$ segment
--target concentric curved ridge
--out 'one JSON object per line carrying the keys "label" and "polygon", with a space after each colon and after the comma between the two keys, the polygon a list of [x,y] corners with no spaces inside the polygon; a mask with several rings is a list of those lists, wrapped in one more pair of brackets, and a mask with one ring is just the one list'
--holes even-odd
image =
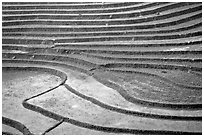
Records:
{"label": "concentric curved ridge", "polygon": [[[78,134],[77,129],[82,128],[81,132],[89,134],[97,132],[97,134],[166,134],[202,134],[201,126],[202,122],[202,10],[202,2],[181,2],[177,3],[161,2],[146,3],[140,2],[120,2],[116,3],[82,2],[77,3],[73,2],[2,2],[2,50],[3,74],[5,70],[38,71],[42,71],[61,78],[60,83],[44,91],[40,91],[36,94],[32,94],[22,100],[22,105],[27,112],[29,110],[42,114],[45,118],[56,121],[40,134],[73,134],[67,128],[68,123],[76,129],[74,134]],[[13,127],[24,134],[34,134],[24,125],[14,119],[8,118],[13,114],[8,114],[8,116],[3,117],[2,124]],[[42,103],[51,99],[56,102],[50,108]],[[3,131],[3,134],[14,134],[9,131]],[[116,121],[112,120],[111,117],[115,117]],[[180,126],[174,128],[172,125]]]}

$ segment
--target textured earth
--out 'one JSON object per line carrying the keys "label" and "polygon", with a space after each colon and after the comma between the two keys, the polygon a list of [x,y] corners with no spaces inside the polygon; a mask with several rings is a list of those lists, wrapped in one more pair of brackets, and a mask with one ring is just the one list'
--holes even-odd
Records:
{"label": "textured earth", "polygon": [[202,134],[202,3],[197,2],[187,3],[169,3],[165,2],[153,3],[132,2],[110,3],[91,3],[83,2],[79,3],[45,2],[2,2],[2,9],[2,94],[2,134],[15,135],[29,134],[58,135],[74,135],[143,134]]}

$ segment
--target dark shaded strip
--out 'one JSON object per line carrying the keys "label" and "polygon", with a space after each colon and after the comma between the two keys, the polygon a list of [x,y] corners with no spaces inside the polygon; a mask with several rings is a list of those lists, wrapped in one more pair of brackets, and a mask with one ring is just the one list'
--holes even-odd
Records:
{"label": "dark shaded strip", "polygon": [[108,127],[93,125],[88,123],[82,122],[66,117],[64,117],[55,113],[48,111],[40,107],[36,106],[33,105],[26,102],[26,100],[23,101],[23,106],[28,109],[42,114],[43,115],[59,121],[62,119],[64,119],[64,122],[67,122],[77,126],[86,128],[90,129],[95,130],[106,132],[119,133],[138,134],[171,134],[182,134],[186,135],[197,134],[201,134],[203,133],[197,132],[189,132],[175,131],[171,131],[151,130],[140,130],[134,129],[120,128]]}
{"label": "dark shaded strip", "polygon": [[[59,61],[64,62],[62,61],[69,62],[80,65],[85,66],[91,67],[95,67],[96,65],[96,64],[80,59],[75,58],[71,57],[62,56],[46,55],[42,55],[44,54],[39,55],[35,54],[35,56],[33,60],[37,60],[40,59],[38,60],[44,59],[48,61]],[[6,57],[10,56],[11,57],[13,56],[18,57],[18,56],[22,58],[23,59],[29,59],[34,55],[27,53],[29,54],[15,53],[3,53],[3,55],[9,55]]]}
{"label": "dark shaded strip", "polygon": [[[114,72],[124,73],[133,74],[140,74],[149,75],[153,76],[158,77],[164,81],[166,81],[171,83],[175,85],[183,88],[194,89],[198,90],[202,90],[202,86],[196,86],[184,85],[180,83],[176,83],[173,81],[167,78],[160,76],[150,73],[147,73],[138,71],[130,70],[132,71],[126,70],[120,70],[114,69],[110,69],[107,71]],[[198,72],[192,71],[190,69],[190,73],[194,73],[192,74],[202,77],[202,72]]]}
{"label": "dark shaded strip", "polygon": [[181,55],[186,54],[186,55],[190,54],[197,55],[199,54],[200,56],[202,53],[202,51],[170,51],[118,51],[100,50],[96,49],[96,50],[89,49],[85,50],[87,49],[80,50],[82,49],[66,49],[66,47],[64,48],[51,48],[49,49],[37,47],[30,48],[21,46],[7,46],[7,49],[14,50],[14,49],[18,49],[29,52],[33,53],[38,52],[42,53],[42,52],[55,53],[59,53],[63,55],[65,54],[69,54],[67,52],[73,52],[79,53],[83,52],[88,53],[108,54],[119,55],[117,54],[124,55]]}
{"label": "dark shaded strip", "polygon": [[44,135],[54,129],[65,121],[64,120],[63,118],[62,120],[55,124],[55,125],[48,129],[43,133],[41,134]]}
{"label": "dark shaded strip", "polygon": [[32,135],[32,134],[27,127],[20,123],[20,122],[4,117],[2,117],[2,123],[6,125],[10,126],[18,130],[25,135]]}
{"label": "dark shaded strip", "polygon": [[198,121],[202,120],[202,117],[186,116],[175,116],[165,115],[153,114],[141,112],[132,111],[123,109],[108,105],[92,97],[87,96],[77,91],[68,85],[66,84],[63,85],[72,93],[88,101],[92,102],[92,103],[97,105],[108,110],[114,111],[120,113],[142,117],[146,117],[154,119],[163,119],[181,121]]}
{"label": "dark shaded strip", "polygon": [[196,71],[201,72],[202,70],[202,68],[198,67],[186,66],[182,65],[178,66],[180,65],[167,65],[163,64],[165,65],[155,64],[135,63],[108,63],[100,66],[103,66],[101,67],[110,68],[123,68],[121,67],[130,68],[147,68],[162,69],[175,70],[188,71],[189,69],[193,71]]}
{"label": "dark shaded strip", "polygon": [[[26,3],[18,2],[20,3],[11,2],[13,3],[9,2],[7,3],[3,2],[2,5],[3,6],[5,7],[14,6],[19,8],[17,9],[22,9],[18,7],[22,7],[23,9],[26,5],[28,7],[32,7],[28,9],[33,9],[34,6],[35,7],[40,7],[38,8],[42,7],[43,8],[44,6],[46,10],[48,6],[53,7],[49,9],[53,9],[55,7],[61,6],[65,8],[72,9],[90,9],[107,8],[125,8],[125,6],[133,6],[131,5],[139,6],[143,3],[141,2],[131,2],[115,3],[102,4],[104,3],[100,2],[102,3],[96,3],[95,1],[93,5],[93,2],[85,3],[87,2],[68,3],[70,2],[59,2],[55,3],[51,2],[42,2],[36,3],[32,2]],[[69,5],[70,4],[72,5]],[[79,4],[81,5],[78,5]]]}
{"label": "dark shaded strip", "polygon": [[110,61],[160,61],[165,62],[163,61],[174,62],[187,62],[196,63],[194,62],[202,63],[202,59],[200,58],[191,58],[193,59],[187,58],[157,58],[145,57],[147,58],[141,57],[110,57],[106,55],[95,55],[87,54],[88,57],[91,57],[105,60]]}
{"label": "dark shaded strip", "polygon": [[[75,32],[80,32],[97,31],[114,31],[119,29],[120,30],[127,30],[146,29],[151,29],[163,27],[167,27],[173,26],[184,23],[197,19],[202,18],[202,13],[198,13],[200,14],[193,15],[189,17],[175,21],[163,23],[156,24],[150,25],[144,25],[126,26],[111,26],[111,30],[110,27],[94,27],[90,28],[86,27],[80,28],[75,27],[71,28],[63,28],[62,30],[66,31]],[[27,30],[35,30],[32,28],[14,28],[8,29],[8,28],[3,31],[13,32],[11,31],[22,31],[22,29]],[[17,24],[15,24],[15,22],[4,22],[3,21],[2,26],[19,25]],[[52,24],[54,22],[50,21],[44,21],[44,23],[46,23],[46,25],[49,25],[49,22]],[[34,22],[30,22],[30,25],[34,23],[35,22],[37,23],[39,21],[34,21]],[[55,31],[57,31],[61,30],[58,28],[52,28],[57,30]],[[24,24],[29,25],[25,21]],[[64,24],[66,24],[66,22],[61,22]],[[53,24],[56,25],[56,26],[61,24]],[[43,31],[41,27],[40,29],[42,31]],[[42,20],[41,24],[43,22],[43,21]],[[45,28],[44,28],[45,30],[47,29]],[[37,29],[36,27],[35,29]]]}
{"label": "dark shaded strip", "polygon": [[[112,36],[106,37],[102,37],[102,36],[98,38],[90,37],[85,37],[75,38],[77,37],[69,38],[65,38],[61,39],[61,38],[55,40],[55,44],[60,43],[75,43],[90,42],[94,42],[111,41],[131,41],[154,40],[165,40],[176,39],[189,38],[200,36],[202,36],[202,32],[201,31],[197,32],[191,33],[179,35],[175,35],[157,36],[142,36],[138,37],[134,36],[126,36],[110,37]],[[3,42],[4,44],[8,44],[10,40],[13,43],[17,43],[17,40],[20,43],[25,43],[25,44],[30,41],[31,42],[38,42],[39,44],[43,42],[45,40],[38,40],[34,38],[36,37],[24,39],[14,38],[10,38],[10,36],[6,37],[3,37]]]}
{"label": "dark shaded strip", "polygon": [[[112,18],[131,17],[142,15],[149,15],[168,10],[172,10],[172,9],[184,6],[188,6],[196,4],[201,4],[203,3],[193,2],[181,2],[179,3],[173,3],[170,5],[165,6],[151,10],[146,10],[142,9],[144,10],[140,12],[122,13],[120,13],[114,14],[114,12]],[[47,14],[71,14],[78,13],[78,11],[68,11],[52,10],[37,10],[21,11],[14,11],[10,10],[12,11],[2,11],[3,16],[5,14],[44,14],[42,13]],[[82,16],[89,17],[98,16],[98,15],[107,17],[106,16],[108,15],[100,15],[100,13],[100,11],[94,11],[94,12],[98,14],[94,15],[84,15]],[[88,10],[86,14],[93,14],[93,11],[90,12]],[[146,8],[154,7],[153,6],[155,5],[147,7]],[[137,10],[136,8],[135,10]],[[81,13],[83,14],[83,12]]]}
{"label": "dark shaded strip", "polygon": [[[154,14],[159,12],[160,9],[160,13],[162,8],[166,10],[165,7],[169,8],[169,5],[161,8],[159,8],[155,10],[151,10],[151,12],[147,11],[128,13],[124,13],[108,15],[99,15],[101,14],[95,15],[71,15],[59,15],[61,16],[53,15],[26,15],[18,16],[20,15],[10,16],[3,16],[2,20],[17,20],[15,19],[22,20],[32,20],[37,18],[38,19],[45,19],[62,20],[66,20],[70,19],[79,20],[85,20],[89,21],[90,20],[94,21],[94,19],[108,19],[129,18],[134,17],[147,15],[147,12],[149,12],[148,16],[149,15]],[[186,10],[181,11],[168,14],[158,16],[149,17],[145,19],[138,19],[137,22],[145,22],[150,21],[163,19],[170,18],[176,16],[185,14],[189,12],[193,12],[200,9],[198,5],[197,7],[191,8],[190,8]],[[170,5],[170,8],[173,5],[177,6],[170,9],[172,10],[177,7],[178,7],[178,3],[175,4]],[[179,6],[186,6],[185,2],[184,4],[179,3]],[[111,22],[115,22],[113,19]],[[123,20],[119,20],[120,23]],[[156,11],[158,12],[155,12]]]}
{"label": "dark shaded strip", "polygon": [[[129,95],[128,94],[126,90],[125,90],[120,86],[116,84],[109,81],[106,81],[94,75],[93,77],[98,81],[107,86],[114,89],[119,92],[119,94],[123,97],[128,101],[133,103],[142,105],[150,107],[156,107],[172,109],[183,110],[181,109],[188,110],[201,110],[202,108],[202,104],[173,104],[163,103],[153,102],[142,100],[137,99]],[[200,120],[203,118],[201,117],[197,117],[194,119]]]}
{"label": "dark shaded strip", "polygon": [[12,133],[8,132],[6,132],[2,131],[2,135],[14,135]]}
{"label": "dark shaded strip", "polygon": [[[119,48],[126,47],[132,48],[143,47],[166,47],[175,46],[173,47],[180,46],[190,46],[195,45],[202,44],[202,41],[189,41],[191,42],[177,43],[170,43],[152,44],[126,44],[120,43],[116,44],[112,43],[114,44],[88,44],[90,43],[76,44],[75,43],[65,44],[67,43],[63,44],[64,43],[58,44],[56,43],[52,49],[47,49],[46,50],[50,51],[55,51],[57,47],[61,47],[57,50],[61,50],[62,51],[64,49],[60,49],[62,48],[66,48],[64,50],[68,47],[74,48],[76,49],[66,49],[72,51],[76,50],[81,51],[82,51],[82,48],[93,48],[89,50],[92,51],[94,47],[95,48],[104,47],[104,48],[121,47]],[[40,51],[41,50],[45,50],[45,49],[45,48],[37,47],[31,47],[19,46],[14,46],[15,44],[14,42],[14,45],[10,44],[4,45],[3,43],[2,47],[3,49],[14,50],[20,50],[29,51],[31,52],[36,50]],[[151,51],[154,52],[158,52],[156,51]],[[170,51],[173,52],[177,52],[175,51]],[[136,53],[139,51],[135,51]],[[144,51],[145,53],[148,51]],[[167,51],[162,51],[165,52]],[[87,49],[86,51],[88,51]],[[102,51],[104,51],[103,49]]]}
{"label": "dark shaded strip", "polygon": [[[3,5],[20,5],[35,4],[57,4],[55,5],[60,4],[74,4],[78,5],[79,4],[85,4],[83,5],[87,4],[91,4],[94,2],[2,2]],[[112,4],[114,3],[103,3],[106,5],[116,5],[131,4],[129,5],[136,4],[140,4],[144,2],[118,2],[116,3]],[[101,6],[102,2],[95,2],[93,3],[100,4]]]}
{"label": "dark shaded strip", "polygon": [[61,33],[61,30],[60,32],[52,33],[50,30],[50,33],[46,33],[43,31],[37,31],[37,34],[34,28],[32,31],[32,33],[25,33],[17,31],[18,32],[8,32],[3,30],[5,29],[2,29],[3,33],[2,36],[29,36],[38,37],[36,36],[43,37],[73,37],[90,36],[107,36],[124,35],[134,35],[151,34],[157,34],[170,33],[184,31],[189,30],[189,31],[196,28],[201,27],[202,27],[202,23],[199,23],[186,27],[175,29],[168,30],[152,31],[134,31],[136,32],[123,31],[109,32],[111,31],[105,32],[100,32],[84,33],[85,32],[77,33]]}
{"label": "dark shaded strip", "polygon": [[[151,7],[165,4],[168,2],[161,2],[157,3],[151,3],[144,5],[139,5],[138,7],[137,3],[134,7],[122,7],[118,9],[109,9],[103,8],[103,9],[87,10],[80,10],[81,9],[86,9],[86,7],[80,7],[82,6],[77,7],[71,6],[45,6],[47,7],[43,6],[4,6],[3,5],[2,10],[17,10],[34,9],[56,9],[54,10],[59,9],[69,9],[76,8],[80,9],[76,11],[71,11],[70,9],[69,13],[71,14],[76,13],[83,13],[81,14],[88,13],[105,13],[122,12],[134,10],[137,10]],[[103,7],[103,5],[99,6],[102,7]]]}
{"label": "dark shaded strip", "polygon": [[[149,68],[160,69],[177,70],[177,69],[183,71],[187,71],[189,70],[201,72],[202,70],[202,68],[198,67],[187,66],[181,65],[169,65],[161,64],[163,65],[158,64],[154,64],[140,63],[107,63],[105,64],[99,64],[99,66],[107,69],[114,68],[123,68],[121,67],[130,68]],[[53,58],[54,58],[55,61],[65,61],[70,62],[84,66],[91,67],[93,67],[92,68],[97,66],[98,65],[84,60],[82,59],[78,59],[70,57],[60,56],[55,56],[53,57],[53,55],[39,55],[35,54],[35,56],[34,60],[40,59],[39,60],[43,58],[44,59],[48,60],[53,61]],[[15,56],[15,57],[19,57],[24,59],[28,59],[33,56],[29,54],[15,53],[5,53],[1,54],[4,56],[7,55],[7,58]]]}
{"label": "dark shaded strip", "polygon": [[77,71],[84,73],[88,75],[92,75],[91,74],[88,70],[74,66],[67,63],[66,64],[57,62],[49,62],[41,60],[36,61],[32,60],[27,60],[23,59],[19,60],[15,60],[5,59],[5,57],[2,61],[2,63],[25,63],[34,64],[47,65],[51,65],[65,67],[65,68]]}
{"label": "dark shaded strip", "polygon": [[[55,24],[54,22],[61,24],[72,25],[102,25],[106,23],[108,23],[108,25],[129,24],[135,24],[160,20],[168,19],[173,17],[180,16],[185,14],[192,13],[198,11],[202,11],[202,6],[197,6],[199,7],[189,8],[189,9],[176,12],[164,15],[139,19],[129,20],[109,20],[105,21],[101,20],[95,21],[97,20],[92,19],[81,21],[75,19],[74,21],[72,20],[70,21],[66,18],[68,17],[58,16],[50,16],[52,17],[45,15],[44,14],[44,18],[42,15],[36,17],[39,19],[39,20],[40,21],[34,21],[33,19],[37,18],[33,16],[25,17],[23,19],[23,16],[19,17],[17,22],[16,20],[12,22],[6,22],[8,20],[13,19],[9,16],[10,17],[3,17],[3,19],[5,22],[5,24],[14,23],[16,23],[12,25],[24,25],[29,24],[33,22],[35,24],[43,23],[45,22],[40,20],[41,19],[49,19],[49,21],[45,21],[51,25]],[[58,19],[59,20],[63,20],[65,21],[54,21]],[[27,19],[23,21],[20,21],[24,19]],[[53,19],[53,21],[50,21],[50,19]],[[65,24],[61,22],[66,22]],[[64,20],[65,18],[66,20]]]}
{"label": "dark shaded strip", "polygon": [[[138,37],[134,36],[129,36],[123,37],[125,36],[111,37],[112,36],[106,37],[102,37],[102,36],[99,38],[90,37],[90,38],[83,37],[77,38],[79,37],[75,38],[77,37],[66,39],[67,38],[60,39],[60,38],[55,40],[56,44],[59,43],[72,43],[89,42],[93,42],[110,41],[138,41],[147,40],[145,41],[150,40],[163,40],[178,39],[187,38],[191,37],[190,38],[198,36],[202,36],[202,32],[200,31],[198,32],[185,34],[179,35],[174,35],[158,36],[142,36]],[[27,40],[31,40],[30,38]],[[9,36],[8,39],[10,39]],[[2,38],[5,39],[7,38]],[[135,40],[132,40],[133,39]]]}
{"label": "dark shaded strip", "polygon": [[[168,47],[173,46],[171,47],[184,46],[189,46],[202,44],[202,41],[189,41],[191,42],[177,43],[167,43],[151,44],[152,43],[148,44],[130,44],[132,43],[128,44],[121,43],[115,44],[114,43],[108,44],[97,44],[99,43],[93,44],[85,43],[81,44],[77,44],[73,43],[72,45],[72,43],[68,44],[64,43],[66,44],[60,43],[61,44],[56,43],[54,47],[55,48],[59,47],[60,48],[72,47],[76,49],[82,50],[82,48],[88,47],[93,49],[94,48],[102,48],[100,47],[109,48],[117,47],[121,48],[126,47],[130,48],[145,47],[150,47],[148,48],[155,47]],[[6,46],[5,47],[12,47],[10,48],[18,47],[16,46],[8,45],[10,46]],[[22,47],[19,46],[18,45],[19,49]],[[3,44],[3,48],[5,46],[4,45]],[[139,51],[134,51],[137,52]],[[32,49],[31,47],[30,49]],[[144,52],[146,52],[145,50]]]}
{"label": "dark shaded strip", "polygon": [[74,51],[72,52],[76,51],[80,52],[93,53],[103,54],[104,53],[108,54],[125,55],[172,55],[187,54],[202,54],[202,51],[116,51],[100,50],[79,50],[81,49],[77,50],[72,50],[68,49],[64,48],[66,49],[59,49],[61,50],[65,50]]}
{"label": "dark shaded strip", "polygon": [[[76,26],[77,25],[85,25],[83,26],[90,25],[96,26],[99,25],[107,25],[105,24],[112,25],[118,25],[122,24],[124,25],[144,23],[154,21],[154,20],[157,21],[164,18],[164,19],[173,17],[180,16],[180,12],[182,13],[181,15],[186,14],[189,12],[187,11],[182,11],[184,12],[179,11],[178,13],[174,13],[176,14],[175,16],[172,12],[173,15],[168,17],[168,15],[162,15],[165,17],[161,18],[160,16],[148,18],[137,19],[133,20],[122,20],[124,21],[118,20],[117,21],[111,20],[103,21],[87,20],[81,21],[73,20],[75,21],[63,20],[65,21],[59,20],[61,21],[57,20],[57,21],[53,19],[54,20],[42,20],[40,19],[36,21],[37,20],[21,20],[7,21],[3,21],[2,26],[7,26],[16,25],[14,26],[23,25],[34,25],[32,24],[39,25],[72,25]],[[192,13],[194,12],[201,11],[202,7],[200,5],[197,9],[197,7],[194,9],[193,7]]]}
{"label": "dark shaded strip", "polygon": [[[3,8],[3,10],[18,10],[35,9],[56,9],[54,10],[63,9],[77,9],[79,10],[84,9],[88,9],[92,10],[101,11],[101,9],[111,8],[119,8],[123,9],[130,8],[127,6],[131,6],[134,5],[138,7],[143,6],[143,7],[145,6],[141,5],[143,3],[137,2],[132,2],[114,3],[107,3],[109,4],[97,3],[96,5],[95,1],[93,5],[93,3],[81,3],[81,5],[66,3],[42,3],[44,2],[38,4],[32,3],[34,4],[25,4],[19,5],[21,4],[13,5],[8,3],[8,5],[6,4],[2,4]],[[113,9],[109,9],[111,10]]]}

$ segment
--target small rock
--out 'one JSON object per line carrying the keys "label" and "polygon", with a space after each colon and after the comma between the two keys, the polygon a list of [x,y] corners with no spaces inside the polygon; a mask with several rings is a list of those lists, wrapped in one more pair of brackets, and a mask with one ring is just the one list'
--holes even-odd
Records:
{"label": "small rock", "polygon": [[15,59],[17,57],[13,56],[12,59]]}
{"label": "small rock", "polygon": [[132,40],[133,41],[136,39],[133,37]]}
{"label": "small rock", "polygon": [[109,18],[112,18],[112,15],[110,15]]}
{"label": "small rock", "polygon": [[35,58],[34,54],[31,58],[32,59],[34,59]]}

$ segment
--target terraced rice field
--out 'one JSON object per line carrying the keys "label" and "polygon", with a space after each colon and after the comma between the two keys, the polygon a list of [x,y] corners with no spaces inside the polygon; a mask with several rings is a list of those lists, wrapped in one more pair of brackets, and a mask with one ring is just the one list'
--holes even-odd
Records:
{"label": "terraced rice field", "polygon": [[3,134],[45,134],[49,135],[92,134],[98,135],[117,134],[202,134],[202,2],[180,3],[155,2],[151,3],[134,2],[114,3],[93,3],[83,2],[79,3],[63,2],[2,2],[2,59],[3,65],[2,122]]}

